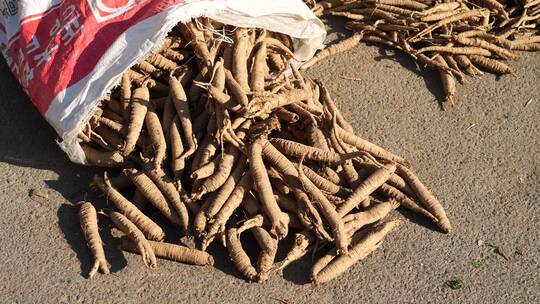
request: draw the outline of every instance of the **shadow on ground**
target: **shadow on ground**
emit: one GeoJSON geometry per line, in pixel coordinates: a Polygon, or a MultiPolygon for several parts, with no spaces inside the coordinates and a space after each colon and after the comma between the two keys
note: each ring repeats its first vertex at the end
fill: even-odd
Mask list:
{"type": "MultiPolygon", "coordinates": [[[[379,48],[379,55],[373,59],[377,61],[389,60],[399,64],[399,65],[421,77],[425,83],[426,87],[434,97],[441,107],[445,96],[439,74],[437,71],[427,68],[417,63],[408,55],[396,50],[383,46],[377,44],[367,43],[369,45],[375,46],[379,48]]],[[[325,43],[330,44],[336,43],[343,39],[351,36],[352,32],[348,30],[344,27],[347,22],[345,18],[329,16],[323,16],[323,22],[325,23],[327,31],[327,38],[325,43]]]]}
{"type": "Polygon", "coordinates": [[[334,43],[341,39],[351,36],[352,32],[344,28],[346,21],[344,18],[342,18],[331,16],[323,16],[322,20],[326,26],[327,34],[327,39],[326,43],[334,43]]]}
{"type": "Polygon", "coordinates": [[[399,51],[390,49],[381,45],[368,44],[379,47],[379,56],[374,58],[376,61],[389,60],[399,64],[404,68],[414,73],[422,78],[427,88],[436,99],[440,105],[442,100],[444,100],[445,96],[439,74],[437,71],[424,67],[413,60],[410,56],[399,51]]]}
{"type": "Polygon", "coordinates": [[[52,189],[57,191],[69,201],[73,202],[84,197],[91,177],[98,170],[71,163],[66,154],[62,152],[56,142],[58,137],[54,130],[39,113],[29,100],[3,60],[0,60],[0,83],[1,104],[3,109],[0,113],[0,161],[21,167],[30,167],[38,169],[54,171],[59,179],[46,181],[47,185],[52,189]]]}
{"type": "MultiPolygon", "coordinates": [[[[19,167],[29,167],[41,170],[53,171],[58,178],[44,181],[48,187],[62,196],[69,202],[60,206],[57,212],[60,228],[68,242],[78,256],[81,262],[81,273],[86,274],[92,265],[92,258],[80,231],[77,213],[77,208],[70,205],[89,196],[88,187],[92,176],[100,170],[71,163],[66,155],[55,142],[58,137],[54,130],[41,116],[31,103],[10,71],[3,59],[0,59],[0,89],[2,110],[0,114],[0,161],[19,167]]],[[[111,255],[113,271],[121,266],[121,260],[111,255]]],[[[106,243],[109,236],[101,234],[106,243]]],[[[114,255],[114,250],[106,250],[114,255]]]]}

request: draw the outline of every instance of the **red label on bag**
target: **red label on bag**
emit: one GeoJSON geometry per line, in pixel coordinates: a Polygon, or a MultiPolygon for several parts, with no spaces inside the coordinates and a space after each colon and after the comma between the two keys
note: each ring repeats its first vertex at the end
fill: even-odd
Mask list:
{"type": "Polygon", "coordinates": [[[31,99],[42,115],[44,115],[54,97],[89,74],[107,50],[121,34],[136,24],[165,10],[174,5],[182,4],[186,0],[88,0],[84,1],[76,0],[65,0],[41,13],[27,16],[20,21],[19,31],[8,40],[6,61],[31,99]]]}

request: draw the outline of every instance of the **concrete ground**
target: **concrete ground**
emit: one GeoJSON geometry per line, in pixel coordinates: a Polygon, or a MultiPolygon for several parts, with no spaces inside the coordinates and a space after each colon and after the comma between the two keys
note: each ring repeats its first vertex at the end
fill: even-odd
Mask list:
{"type": "Polygon", "coordinates": [[[97,275],[92,281],[85,278],[92,259],[79,228],[76,210],[70,205],[85,197],[91,177],[98,170],[72,164],[55,143],[56,135],[33,107],[4,64],[0,66],[0,162],[0,198],[3,205],[0,225],[0,303],[372,303],[540,303],[540,161],[540,54],[524,54],[519,61],[511,63],[516,72],[515,76],[496,77],[490,74],[478,79],[468,78],[469,84],[459,87],[459,104],[449,111],[441,112],[436,101],[443,93],[436,73],[418,70],[413,62],[390,51],[372,46],[361,45],[353,50],[325,61],[310,70],[308,74],[325,81],[346,118],[362,136],[409,159],[420,177],[441,199],[455,228],[455,234],[450,236],[438,232],[428,223],[414,218],[388,237],[381,248],[338,279],[317,287],[306,284],[311,256],[285,270],[283,275],[275,275],[265,284],[246,283],[218,247],[212,250],[217,255],[215,268],[195,267],[159,260],[159,268],[151,271],[144,268],[139,256],[119,251],[111,236],[103,230],[108,258],[112,265],[113,275],[97,275]],[[457,291],[447,287],[446,281],[462,278],[467,285],[457,291]],[[30,188],[48,191],[48,198],[29,197],[30,188]]]}

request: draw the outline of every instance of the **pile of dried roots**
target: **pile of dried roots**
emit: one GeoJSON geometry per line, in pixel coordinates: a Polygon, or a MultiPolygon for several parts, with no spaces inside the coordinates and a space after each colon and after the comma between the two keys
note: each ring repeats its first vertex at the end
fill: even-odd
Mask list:
{"type": "Polygon", "coordinates": [[[474,76],[479,76],[483,74],[482,70],[498,74],[513,74],[512,70],[506,61],[519,59],[517,51],[540,51],[540,0],[499,1],[495,0],[444,1],[438,0],[330,0],[316,2],[308,1],[317,15],[337,16],[348,19],[345,27],[354,32],[352,36],[318,53],[315,57],[304,64],[301,68],[306,69],[325,57],[353,48],[361,41],[383,45],[406,53],[419,63],[439,72],[446,97],[442,103],[442,108],[456,104],[457,95],[456,80],[461,83],[465,82],[464,73],[474,76]]]}
{"type": "Polygon", "coordinates": [[[97,215],[102,214],[125,234],[121,242],[123,249],[141,254],[146,265],[151,268],[156,267],[156,257],[198,265],[213,265],[213,257],[205,251],[214,240],[223,244],[236,268],[250,281],[264,282],[274,270],[281,269],[316,248],[329,249],[328,253],[314,264],[311,278],[314,283],[323,283],[337,276],[380,246],[383,238],[403,221],[392,211],[401,206],[426,217],[447,233],[453,231],[442,205],[410,169],[408,161],[356,135],[335,105],[328,91],[322,83],[304,77],[289,63],[294,57],[291,39],[284,35],[259,29],[233,28],[202,18],[187,24],[179,24],[166,40],[164,46],[123,74],[121,83],[101,105],[78,138],[88,161],[92,165],[111,168],[108,172],[94,178],[93,187],[105,196],[109,207],[97,212],[93,202],[79,203],[82,229],[96,260],[90,277],[100,269],[105,273],[109,272],[97,224],[97,215]],[[241,243],[241,234],[251,233],[261,249],[255,266],[241,243]],[[176,227],[173,238],[180,239],[182,244],[165,243],[164,229],[155,222],[156,211],[176,227]],[[283,261],[274,260],[280,241],[292,233],[296,241],[283,261]]]}

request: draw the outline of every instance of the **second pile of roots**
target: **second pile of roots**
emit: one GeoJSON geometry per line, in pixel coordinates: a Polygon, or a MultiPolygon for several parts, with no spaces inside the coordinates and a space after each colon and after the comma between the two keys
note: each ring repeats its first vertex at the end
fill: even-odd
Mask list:
{"type": "Polygon", "coordinates": [[[302,66],[308,68],[323,58],[354,47],[361,41],[386,46],[400,51],[409,55],[418,63],[439,72],[445,95],[442,107],[453,106],[457,100],[456,82],[465,83],[465,74],[480,76],[486,71],[497,74],[513,74],[512,70],[507,61],[519,59],[519,51],[540,51],[540,0],[530,0],[499,1],[494,0],[327,0],[323,1],[307,1],[317,15],[335,16],[348,19],[345,28],[354,32],[353,36],[323,50],[302,66]]]}
{"type": "Polygon", "coordinates": [[[312,251],[326,249],[327,253],[312,266],[311,281],[322,283],[334,278],[379,247],[386,235],[404,221],[394,210],[401,207],[420,214],[439,226],[443,232],[450,233],[452,228],[441,204],[411,170],[408,161],[354,134],[353,129],[338,110],[329,92],[321,82],[304,77],[289,63],[294,57],[291,39],[285,35],[258,29],[234,28],[203,19],[179,25],[171,33],[163,47],[125,73],[120,85],[100,107],[79,137],[89,164],[111,168],[109,172],[94,178],[93,186],[106,196],[109,208],[96,212],[93,202],[80,203],[81,227],[96,260],[91,276],[99,269],[109,272],[97,226],[97,214],[103,214],[126,235],[122,240],[122,249],[142,254],[145,265],[155,267],[157,257],[198,265],[213,265],[213,257],[204,252],[213,241],[223,244],[236,268],[250,281],[264,282],[274,270],[282,269],[312,251]],[[166,233],[155,221],[156,210],[178,229],[167,239],[181,239],[182,245],[163,242],[166,233]],[[260,249],[255,266],[244,249],[240,236],[251,232],[260,249]],[[295,242],[283,261],[275,261],[277,249],[288,234],[294,234],[295,242]]]}

